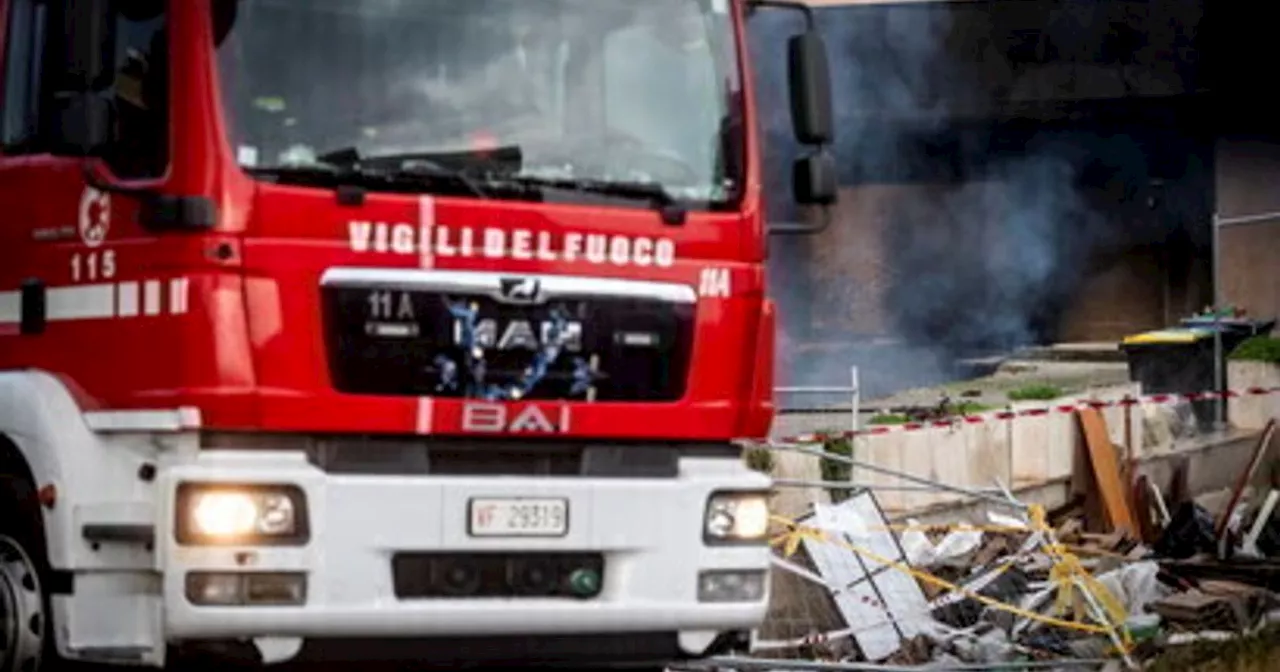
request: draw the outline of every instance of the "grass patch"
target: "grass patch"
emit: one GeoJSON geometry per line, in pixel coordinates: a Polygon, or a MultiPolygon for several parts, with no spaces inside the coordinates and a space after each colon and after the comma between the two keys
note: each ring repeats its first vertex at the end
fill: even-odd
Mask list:
{"type": "Polygon", "coordinates": [[[1177,647],[1170,647],[1148,668],[1149,672],[1265,672],[1276,669],[1273,659],[1280,654],[1280,626],[1271,626],[1256,635],[1226,642],[1206,642],[1177,647]]]}
{"type": "Polygon", "coordinates": [[[956,415],[973,415],[997,409],[996,407],[989,405],[973,402],[962,402],[956,406],[956,415]]]}
{"type": "Polygon", "coordinates": [[[1065,395],[1064,390],[1058,386],[1046,384],[1035,384],[1018,388],[1008,392],[1009,399],[1013,401],[1047,401],[1059,398],[1065,395]]]}
{"type": "Polygon", "coordinates": [[[776,465],[776,461],[773,452],[766,448],[754,447],[748,449],[744,455],[745,462],[748,468],[767,475],[771,475],[776,465]]]}
{"type": "MultiPolygon", "coordinates": [[[[848,482],[852,475],[852,465],[841,461],[823,459],[819,462],[823,481],[848,482]]],[[[823,446],[823,451],[849,458],[853,457],[853,441],[846,437],[828,439],[823,446]]],[[[850,498],[851,491],[847,489],[830,489],[829,491],[832,503],[838,503],[850,498]]]]}
{"type": "Polygon", "coordinates": [[[929,421],[954,417],[972,415],[996,409],[996,407],[975,402],[964,402],[957,404],[950,404],[934,409],[926,409],[927,413],[923,412],[915,417],[904,413],[879,413],[874,415],[867,420],[868,425],[900,425],[918,421],[929,421]]]}
{"type": "Polygon", "coordinates": [[[1250,361],[1280,364],[1280,338],[1265,336],[1255,336],[1241,343],[1230,355],[1230,359],[1240,361],[1250,361]]]}

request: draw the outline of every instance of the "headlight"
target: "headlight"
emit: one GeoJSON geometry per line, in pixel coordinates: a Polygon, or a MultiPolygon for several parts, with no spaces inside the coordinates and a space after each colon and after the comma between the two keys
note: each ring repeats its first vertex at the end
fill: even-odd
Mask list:
{"type": "Polygon", "coordinates": [[[709,498],[704,520],[704,539],[709,543],[758,542],[765,540],[769,525],[769,513],[767,495],[763,493],[718,493],[709,498]]]}
{"type": "Polygon", "coordinates": [[[305,498],[302,491],[294,486],[245,486],[202,484],[182,484],[178,491],[176,511],[176,534],[178,542],[185,545],[298,545],[307,543],[308,531],[305,498]]]}

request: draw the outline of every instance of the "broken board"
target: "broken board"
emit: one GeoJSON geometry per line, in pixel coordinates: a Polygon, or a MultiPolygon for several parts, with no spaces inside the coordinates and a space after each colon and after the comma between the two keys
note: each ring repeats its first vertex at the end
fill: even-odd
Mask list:
{"type": "Polygon", "coordinates": [[[1131,535],[1136,533],[1138,529],[1127,499],[1127,492],[1121,472],[1117,452],[1107,431],[1105,420],[1096,408],[1079,409],[1078,414],[1093,482],[1100,496],[1108,520],[1113,531],[1121,531],[1131,535]]]}
{"type": "Polygon", "coordinates": [[[829,506],[817,505],[815,513],[796,522],[822,529],[839,543],[833,543],[805,538],[802,543],[820,575],[832,589],[834,602],[853,635],[865,658],[871,661],[883,660],[898,651],[904,642],[920,634],[923,623],[928,620],[928,603],[916,579],[898,569],[878,562],[852,551],[849,547],[864,549],[878,557],[907,566],[906,554],[871,492],[863,490],[841,503],[829,506]]]}

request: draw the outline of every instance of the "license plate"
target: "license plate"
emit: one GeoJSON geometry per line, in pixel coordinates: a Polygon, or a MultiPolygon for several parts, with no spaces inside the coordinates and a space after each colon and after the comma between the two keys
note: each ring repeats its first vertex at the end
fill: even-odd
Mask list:
{"type": "Polygon", "coordinates": [[[566,535],[568,531],[568,501],[562,498],[507,498],[471,499],[469,510],[469,534],[475,537],[557,537],[566,535]]]}

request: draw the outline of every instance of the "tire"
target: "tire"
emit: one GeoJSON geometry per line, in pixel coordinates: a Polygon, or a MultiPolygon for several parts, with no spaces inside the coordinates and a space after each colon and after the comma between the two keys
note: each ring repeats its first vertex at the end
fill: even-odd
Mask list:
{"type": "Polygon", "coordinates": [[[47,589],[52,573],[47,557],[41,514],[34,487],[23,477],[0,473],[0,672],[60,672],[69,666],[58,656],[51,619],[50,597],[47,589]]]}

